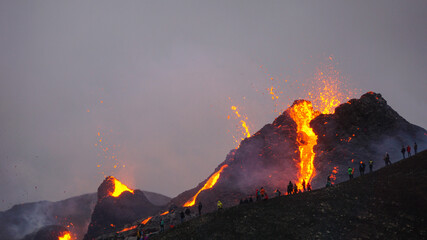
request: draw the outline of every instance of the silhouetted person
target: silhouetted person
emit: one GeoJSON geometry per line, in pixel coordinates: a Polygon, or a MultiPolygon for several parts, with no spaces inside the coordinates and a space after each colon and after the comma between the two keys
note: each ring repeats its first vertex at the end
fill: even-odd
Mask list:
{"type": "Polygon", "coordinates": [[[391,165],[392,163],[391,164],[389,153],[388,155],[387,151],[384,157],[384,160],[386,165],[391,165]]]}
{"type": "Polygon", "coordinates": [[[295,182],[293,189],[293,193],[296,194],[298,193],[298,188],[295,182]]]}
{"type": "Polygon", "coordinates": [[[369,163],[370,172],[374,171],[373,170],[373,160],[370,160],[369,163]]]}
{"type": "Polygon", "coordinates": [[[160,224],[160,232],[164,232],[164,221],[165,220],[161,219],[160,224]]]}
{"type": "Polygon", "coordinates": [[[136,234],[137,240],[141,240],[142,238],[141,230],[139,228],[137,231],[137,236],[136,234]]]}
{"type": "Polygon", "coordinates": [[[306,183],[304,179],[302,183],[303,190],[305,193],[306,189],[306,183]]]}
{"type": "Polygon", "coordinates": [[[291,181],[290,180],[287,188],[287,193],[288,195],[292,194],[293,189],[293,185],[291,181]]]}
{"type": "Polygon", "coordinates": [[[364,164],[361,160],[359,167],[360,175],[364,175],[365,169],[366,167],[365,162],[364,164]]]}
{"type": "Polygon", "coordinates": [[[281,193],[279,189],[276,189],[275,194],[276,192],[276,197],[278,197],[282,194],[281,193]]]}
{"type": "Polygon", "coordinates": [[[311,191],[311,185],[308,181],[307,186],[307,191],[311,191]]]}
{"type": "Polygon", "coordinates": [[[258,202],[261,198],[261,195],[258,189],[256,189],[256,199],[258,202]]]}
{"type": "Polygon", "coordinates": [[[260,189],[261,198],[264,198],[265,192],[265,190],[262,186],[260,189]]]}
{"type": "Polygon", "coordinates": [[[183,223],[185,216],[184,212],[182,210],[180,214],[181,223],[183,223]]]}
{"type": "Polygon", "coordinates": [[[404,146],[402,144],[401,152],[403,156],[403,159],[405,159],[405,153],[406,151],[404,146]]]}
{"type": "Polygon", "coordinates": [[[411,157],[411,148],[408,144],[407,149],[408,157],[411,157]]]}
{"type": "Polygon", "coordinates": [[[417,143],[415,141],[414,146],[414,151],[416,155],[417,153],[417,143]]]}
{"type": "Polygon", "coordinates": [[[221,211],[223,207],[223,205],[221,201],[219,200],[218,199],[217,206],[218,211],[221,211]]]}
{"type": "Polygon", "coordinates": [[[348,169],[348,173],[350,181],[352,178],[353,180],[353,168],[349,167],[348,169]]]}
{"type": "Polygon", "coordinates": [[[203,207],[201,202],[199,202],[198,209],[199,216],[201,216],[201,212],[202,208],[203,207]]]}
{"type": "Polygon", "coordinates": [[[330,176],[327,177],[327,182],[326,187],[328,187],[332,186],[332,182],[331,181],[330,176]]]}

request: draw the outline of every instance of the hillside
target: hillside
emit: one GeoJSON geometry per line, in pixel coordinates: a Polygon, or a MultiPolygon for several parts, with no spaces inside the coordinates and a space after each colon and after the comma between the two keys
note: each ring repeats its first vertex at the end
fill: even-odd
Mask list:
{"type": "MultiPolygon", "coordinates": [[[[20,239],[29,234],[35,233],[46,226],[55,225],[61,225],[67,227],[78,239],[82,239],[84,235],[87,231],[91,216],[97,200],[97,193],[91,193],[55,202],[43,201],[15,205],[10,209],[0,213],[0,240],[9,240],[20,239]]],[[[147,198],[152,204],[160,206],[166,204],[171,198],[153,192],[143,191],[147,198]]]]}
{"type": "MultiPolygon", "coordinates": [[[[400,161],[390,166],[360,177],[356,171],[355,179],[341,183],[331,187],[289,196],[283,196],[256,203],[241,205],[225,209],[219,213],[211,213],[189,221],[150,239],[294,239],[426,239],[427,235],[427,191],[427,151],[423,151],[414,157],[400,161]]],[[[377,166],[383,166],[384,162],[376,162],[377,166]]]]}
{"type": "MultiPolygon", "coordinates": [[[[336,184],[347,180],[346,170],[350,166],[357,169],[360,161],[366,162],[371,159],[380,163],[374,165],[374,171],[381,167],[384,154],[388,152],[393,163],[402,157],[400,150],[402,146],[413,145],[415,141],[420,149],[427,149],[427,131],[423,128],[410,123],[396,112],[379,93],[367,92],[358,99],[352,99],[338,106],[333,114],[320,114],[308,123],[309,115],[316,115],[310,102],[303,100],[296,100],[293,105],[283,112],[271,123],[267,124],[258,131],[241,142],[238,148],[232,150],[214,171],[213,175],[225,166],[215,186],[207,191],[202,191],[197,197],[197,201],[201,201],[206,207],[207,212],[215,210],[214,206],[218,198],[224,199],[224,207],[230,207],[238,204],[240,199],[253,194],[253,190],[262,186],[269,192],[287,185],[289,181],[303,181],[310,182],[314,189],[324,187],[327,176],[332,176],[336,184]],[[310,126],[317,137],[309,137],[306,132],[299,132],[301,122],[310,126]],[[305,153],[313,152],[315,158],[311,161],[306,153],[302,160],[300,147],[304,148],[305,153]],[[315,174],[309,170],[315,169],[315,174]]],[[[183,192],[171,200],[169,206],[182,206],[190,199],[208,182],[209,177],[194,188],[183,192]]],[[[196,212],[196,205],[191,210],[196,212]]]]}

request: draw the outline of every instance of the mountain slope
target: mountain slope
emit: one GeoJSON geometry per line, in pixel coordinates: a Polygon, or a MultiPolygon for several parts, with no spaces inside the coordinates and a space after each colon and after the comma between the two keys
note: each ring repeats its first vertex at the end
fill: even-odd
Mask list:
{"type": "Polygon", "coordinates": [[[374,172],[331,187],[289,196],[283,196],[265,201],[237,206],[227,209],[219,213],[211,213],[187,222],[151,239],[316,239],[426,239],[427,235],[427,188],[427,150],[411,158],[399,162],[374,172]]]}
{"type": "MultiPolygon", "coordinates": [[[[78,239],[82,239],[87,230],[97,199],[97,193],[91,193],[55,202],[44,201],[21,204],[13,206],[11,209],[0,213],[0,240],[13,240],[23,238],[25,235],[33,233],[46,226],[53,225],[61,225],[67,227],[78,239]]],[[[143,191],[151,203],[159,206],[167,204],[170,198],[163,195],[151,192],[143,191]]]]}
{"type": "MultiPolygon", "coordinates": [[[[349,166],[357,169],[360,161],[368,162],[370,159],[374,160],[374,169],[378,169],[383,163],[383,156],[387,151],[390,155],[391,161],[395,162],[402,157],[400,150],[402,145],[412,145],[416,141],[420,150],[427,148],[427,131],[420,127],[409,123],[388,105],[386,100],[379,93],[369,92],[357,99],[353,99],[337,107],[334,114],[320,114],[309,123],[318,138],[313,150],[315,154],[314,163],[315,173],[311,183],[314,189],[324,186],[326,177],[332,174],[336,182],[341,182],[347,179],[346,171],[349,166]]],[[[200,201],[205,205],[208,212],[215,210],[215,202],[219,199],[224,199],[224,206],[229,207],[238,204],[240,199],[254,194],[256,189],[262,186],[270,192],[278,188],[283,190],[289,181],[295,182],[298,178],[299,172],[299,148],[298,144],[300,136],[297,132],[297,125],[290,114],[291,109],[302,100],[296,100],[294,104],[280,115],[270,124],[266,125],[250,137],[243,140],[238,148],[231,151],[226,158],[215,170],[216,173],[224,164],[229,165],[222,172],[215,186],[208,190],[199,193],[196,202],[200,201]]],[[[180,194],[171,200],[170,206],[182,206],[202,188],[208,179],[206,179],[196,187],[180,194]]]]}

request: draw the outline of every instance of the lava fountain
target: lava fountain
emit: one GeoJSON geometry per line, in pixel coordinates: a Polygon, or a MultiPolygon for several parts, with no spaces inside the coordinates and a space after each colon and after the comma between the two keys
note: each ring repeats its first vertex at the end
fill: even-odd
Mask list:
{"type": "Polygon", "coordinates": [[[66,233],[62,236],[60,236],[59,235],[58,240],[71,240],[71,236],[70,233],[66,233]]]}
{"type": "Polygon", "coordinates": [[[297,142],[299,149],[300,157],[298,177],[297,183],[298,187],[302,187],[302,182],[309,183],[315,174],[314,162],[315,154],[313,148],[317,143],[317,136],[314,132],[310,125],[311,120],[312,120],[320,114],[320,112],[314,111],[311,102],[303,100],[300,100],[295,102],[293,106],[290,109],[289,114],[294,121],[297,125],[297,142]]]}
{"type": "Polygon", "coordinates": [[[132,193],[133,195],[134,191],[135,190],[130,189],[125,185],[123,184],[115,178],[111,176],[111,177],[114,182],[114,191],[109,193],[111,196],[116,197],[120,196],[123,192],[127,191],[132,193]]]}
{"type": "Polygon", "coordinates": [[[211,188],[215,185],[219,178],[221,173],[222,172],[224,168],[229,167],[227,166],[229,165],[225,164],[216,172],[212,175],[201,189],[189,200],[184,204],[184,207],[190,207],[194,205],[196,201],[197,196],[203,191],[211,188]]]}

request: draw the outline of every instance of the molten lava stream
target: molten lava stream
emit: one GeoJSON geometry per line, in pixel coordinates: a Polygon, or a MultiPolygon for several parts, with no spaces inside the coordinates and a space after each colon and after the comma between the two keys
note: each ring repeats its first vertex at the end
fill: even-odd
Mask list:
{"type": "Polygon", "coordinates": [[[143,224],[144,224],[144,225],[148,223],[148,221],[153,217],[149,217],[147,218],[140,223],[143,224]]]}
{"type": "Polygon", "coordinates": [[[71,240],[71,236],[70,233],[66,233],[62,236],[60,236],[59,235],[58,240],[71,240]]]}
{"type": "Polygon", "coordinates": [[[190,207],[194,205],[196,201],[197,196],[204,190],[212,188],[215,185],[219,178],[221,173],[222,172],[224,168],[228,167],[227,163],[226,165],[225,163],[217,172],[212,175],[201,189],[189,200],[184,204],[184,207],[190,207]]]}
{"type": "Polygon", "coordinates": [[[119,181],[116,178],[112,177],[114,181],[114,192],[111,193],[111,196],[116,197],[120,196],[123,192],[128,191],[132,193],[133,195],[134,191],[135,190],[130,189],[125,185],[123,184],[119,181]]]}
{"type": "Polygon", "coordinates": [[[310,125],[311,120],[312,120],[320,114],[320,112],[314,112],[311,102],[302,100],[294,104],[290,110],[290,115],[297,125],[297,143],[299,146],[300,157],[299,170],[297,184],[300,189],[302,185],[302,182],[309,183],[315,175],[314,161],[315,155],[313,148],[317,143],[317,136],[314,132],[310,125]]]}

